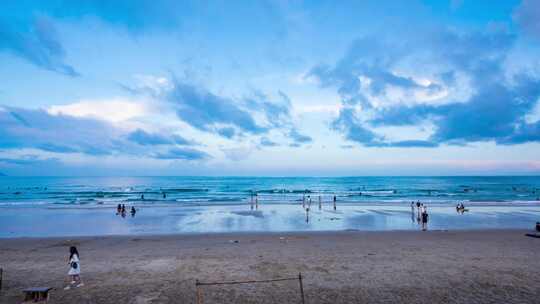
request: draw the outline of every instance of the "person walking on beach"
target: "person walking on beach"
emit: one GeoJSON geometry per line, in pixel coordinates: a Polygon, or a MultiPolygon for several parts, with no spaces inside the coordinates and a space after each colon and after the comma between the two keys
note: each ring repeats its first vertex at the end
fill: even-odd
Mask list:
{"type": "Polygon", "coordinates": [[[77,284],[75,287],[80,287],[84,286],[84,285],[81,279],[80,272],[81,274],[80,265],[80,260],[78,251],[76,247],[71,245],[70,249],[69,262],[70,268],[68,272],[68,275],[71,280],[70,284],[63,289],[67,290],[71,289],[72,285],[77,284]]]}
{"type": "Polygon", "coordinates": [[[337,208],[336,203],[337,199],[335,195],[333,197],[333,208],[335,212],[337,208]]]}

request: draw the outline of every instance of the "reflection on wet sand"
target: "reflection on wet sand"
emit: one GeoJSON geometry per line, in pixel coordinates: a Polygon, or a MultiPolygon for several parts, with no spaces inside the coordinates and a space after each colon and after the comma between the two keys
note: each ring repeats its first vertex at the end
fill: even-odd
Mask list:
{"type": "MultiPolygon", "coordinates": [[[[255,194],[247,206],[242,204],[213,206],[164,206],[158,207],[149,205],[126,209],[126,206],[118,206],[116,215],[110,208],[53,208],[47,207],[26,209],[23,214],[17,207],[3,207],[0,213],[0,237],[34,236],[93,235],[129,234],[209,233],[216,232],[292,231],[380,230],[420,230],[422,225],[422,206],[397,204],[363,204],[341,203],[338,211],[332,196],[328,201],[320,200],[318,208],[312,209],[309,196],[305,196],[300,203],[275,203],[261,202],[255,194]],[[131,215],[130,220],[119,220],[118,215],[125,217],[128,209],[131,215]],[[42,218],[37,224],[32,218],[42,218]]],[[[429,230],[454,229],[478,229],[531,228],[536,223],[540,209],[539,205],[521,206],[474,206],[473,211],[457,213],[455,205],[429,205],[429,230]]]]}

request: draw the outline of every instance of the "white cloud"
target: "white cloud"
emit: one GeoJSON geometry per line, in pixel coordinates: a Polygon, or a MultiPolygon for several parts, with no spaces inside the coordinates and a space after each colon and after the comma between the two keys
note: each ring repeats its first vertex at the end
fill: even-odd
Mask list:
{"type": "Polygon", "coordinates": [[[341,109],[341,105],[339,104],[332,105],[326,104],[316,104],[314,105],[295,105],[294,107],[294,111],[296,114],[313,113],[331,113],[336,115],[338,114],[340,109],[341,109]]]}
{"type": "Polygon", "coordinates": [[[174,87],[173,83],[167,78],[162,76],[146,75],[139,74],[133,76],[137,83],[137,88],[142,89],[150,90],[155,94],[159,94],[164,91],[168,91],[173,89],[174,87]]]}
{"type": "Polygon", "coordinates": [[[149,109],[144,102],[138,102],[123,98],[111,98],[113,99],[91,100],[82,100],[75,103],[63,105],[53,105],[47,108],[47,112],[52,115],[67,115],[77,117],[89,117],[116,123],[147,115],[149,111],[149,109]]]}
{"type": "Polygon", "coordinates": [[[531,124],[540,121],[540,99],[538,100],[537,101],[535,106],[531,111],[531,112],[526,115],[525,116],[524,118],[526,122],[531,124]]]}

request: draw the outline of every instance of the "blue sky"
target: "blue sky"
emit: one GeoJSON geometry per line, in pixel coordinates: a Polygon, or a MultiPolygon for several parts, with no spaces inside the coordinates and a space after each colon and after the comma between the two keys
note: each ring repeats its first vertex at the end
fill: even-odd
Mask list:
{"type": "Polygon", "coordinates": [[[0,172],[11,175],[448,175],[540,174],[540,2],[532,0],[482,1],[459,0],[439,1],[122,1],[21,1],[0,2],[0,172]]]}

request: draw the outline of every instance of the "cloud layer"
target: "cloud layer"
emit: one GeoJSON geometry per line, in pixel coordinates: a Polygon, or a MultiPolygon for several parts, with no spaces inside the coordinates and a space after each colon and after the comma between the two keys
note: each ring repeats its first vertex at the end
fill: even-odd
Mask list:
{"type": "Polygon", "coordinates": [[[540,78],[526,71],[509,73],[507,69],[509,53],[514,45],[516,37],[502,30],[462,33],[443,29],[423,37],[423,43],[382,43],[380,39],[367,38],[356,41],[341,60],[334,66],[316,66],[308,76],[317,78],[322,86],[335,87],[341,96],[342,106],[339,115],[332,123],[332,128],[343,134],[346,139],[367,146],[391,147],[435,147],[441,144],[466,144],[471,142],[492,141],[501,144],[516,144],[539,140],[539,122],[527,123],[524,118],[532,111],[540,97],[540,78]],[[427,121],[434,125],[434,132],[427,138],[413,138],[401,141],[391,141],[378,131],[378,127],[420,125],[427,121]],[[432,70],[422,73],[414,70],[414,62],[428,62],[432,70]],[[458,80],[461,91],[468,88],[470,92],[466,98],[455,93],[458,80]]]}
{"type": "Polygon", "coordinates": [[[162,159],[198,160],[211,158],[208,154],[193,148],[178,146],[192,146],[194,142],[175,134],[162,134],[150,133],[141,129],[128,132],[104,121],[91,118],[77,117],[59,114],[53,115],[43,110],[33,110],[9,107],[0,108],[0,149],[32,149],[60,154],[69,153],[76,153],[96,156],[113,155],[119,154],[162,159]]]}
{"type": "Polygon", "coordinates": [[[27,25],[22,25],[10,24],[8,20],[2,20],[0,15],[0,51],[4,50],[8,51],[21,58],[41,68],[63,74],[72,77],[79,76],[79,73],[71,66],[65,62],[65,51],[60,41],[53,22],[48,17],[35,17],[31,23],[27,25]]]}

